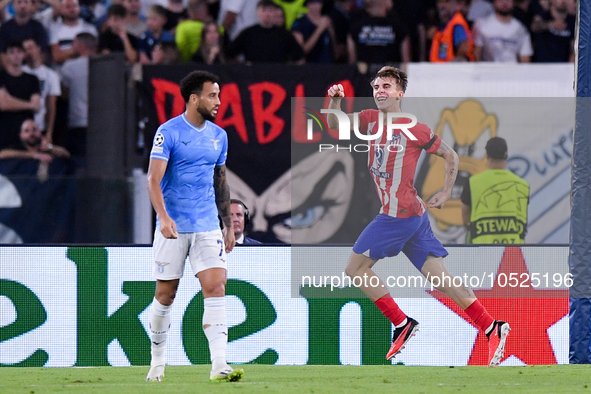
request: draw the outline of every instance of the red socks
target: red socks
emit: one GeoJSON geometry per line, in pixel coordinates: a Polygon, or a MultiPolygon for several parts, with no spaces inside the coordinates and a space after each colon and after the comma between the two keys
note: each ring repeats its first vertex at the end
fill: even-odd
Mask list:
{"type": "Polygon", "coordinates": [[[388,294],[374,301],[375,304],[380,310],[394,325],[394,326],[398,326],[403,323],[406,318],[406,316],[398,306],[391,296],[392,295],[388,294]]]}
{"type": "Polygon", "coordinates": [[[465,311],[476,325],[478,325],[486,334],[486,330],[490,328],[494,322],[494,319],[490,316],[486,310],[478,300],[475,300],[469,307],[465,309],[465,311]]]}
{"type": "MultiPolygon", "coordinates": [[[[390,294],[388,294],[374,301],[375,304],[386,317],[396,326],[398,326],[403,323],[407,316],[401,310],[393,299],[390,294]]],[[[493,326],[494,320],[478,300],[475,300],[465,311],[475,324],[486,333],[486,330],[493,326]]]]}

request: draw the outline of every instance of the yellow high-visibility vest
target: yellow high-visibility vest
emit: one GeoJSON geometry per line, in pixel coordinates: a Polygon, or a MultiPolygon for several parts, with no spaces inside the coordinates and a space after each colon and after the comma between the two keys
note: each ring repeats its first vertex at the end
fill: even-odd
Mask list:
{"type": "Polygon", "coordinates": [[[468,243],[479,244],[522,244],[527,230],[527,210],[529,199],[529,185],[525,180],[505,169],[490,169],[470,177],[469,184],[471,195],[471,210],[468,243]]]}

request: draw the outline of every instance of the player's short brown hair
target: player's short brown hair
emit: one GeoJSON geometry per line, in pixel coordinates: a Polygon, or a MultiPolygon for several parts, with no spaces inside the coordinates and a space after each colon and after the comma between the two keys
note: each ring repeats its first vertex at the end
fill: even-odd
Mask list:
{"type": "Polygon", "coordinates": [[[392,78],[396,80],[399,86],[404,93],[407,87],[408,81],[407,74],[401,70],[395,67],[391,66],[384,66],[378,71],[372,80],[371,83],[373,86],[373,82],[378,78],[392,78]]]}

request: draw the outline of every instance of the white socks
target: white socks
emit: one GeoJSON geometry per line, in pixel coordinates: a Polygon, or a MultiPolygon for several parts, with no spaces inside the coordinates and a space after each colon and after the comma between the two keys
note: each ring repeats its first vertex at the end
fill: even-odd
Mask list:
{"type": "MultiPolygon", "coordinates": [[[[202,326],[209,325],[204,331],[209,343],[212,366],[212,370],[216,370],[221,368],[226,365],[227,330],[226,321],[225,297],[211,297],[204,299],[204,311],[202,321],[202,326]]],[[[165,355],[167,338],[170,328],[170,312],[172,305],[168,306],[160,304],[156,298],[154,298],[150,311],[151,362],[151,366],[164,365],[166,360],[165,355]]]]}
{"type": "Polygon", "coordinates": [[[167,306],[160,304],[158,300],[154,298],[150,311],[150,325],[151,347],[151,366],[165,365],[166,358],[165,355],[167,338],[170,327],[170,310],[173,305],[167,306]]]}
{"type": "Polygon", "coordinates": [[[203,326],[210,325],[204,331],[209,343],[212,365],[212,370],[216,370],[221,368],[226,365],[226,351],[228,335],[226,320],[225,297],[212,297],[204,299],[204,311],[202,321],[203,326]]]}

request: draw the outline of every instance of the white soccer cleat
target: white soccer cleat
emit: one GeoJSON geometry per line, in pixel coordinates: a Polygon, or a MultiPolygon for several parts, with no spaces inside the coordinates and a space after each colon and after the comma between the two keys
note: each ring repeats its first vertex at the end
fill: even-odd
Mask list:
{"type": "Polygon", "coordinates": [[[498,366],[504,355],[505,345],[507,337],[511,329],[508,323],[501,321],[495,321],[493,328],[489,334],[487,335],[488,339],[489,351],[489,366],[494,367],[498,366]]]}
{"type": "Polygon", "coordinates": [[[158,365],[156,366],[152,366],[149,371],[145,381],[160,382],[161,382],[164,374],[165,365],[158,365]]]}
{"type": "Polygon", "coordinates": [[[244,369],[237,369],[235,370],[226,364],[221,368],[217,370],[212,370],[210,374],[210,381],[215,382],[236,382],[240,380],[244,374],[244,369]]]}

